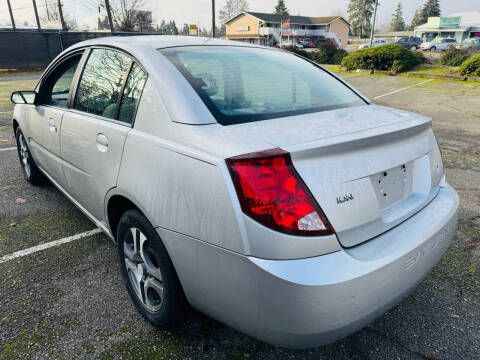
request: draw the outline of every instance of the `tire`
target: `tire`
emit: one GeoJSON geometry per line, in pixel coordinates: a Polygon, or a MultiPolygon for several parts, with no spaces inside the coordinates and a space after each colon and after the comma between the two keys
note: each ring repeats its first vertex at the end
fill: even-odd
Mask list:
{"type": "Polygon", "coordinates": [[[430,51],[436,51],[436,47],[434,46],[433,45],[430,49],[430,51]]]}
{"type": "Polygon", "coordinates": [[[412,51],[416,51],[417,50],[417,46],[413,45],[410,47],[411,52],[412,51]]]}
{"type": "Polygon", "coordinates": [[[122,216],[118,225],[116,238],[122,278],[129,294],[137,309],[146,320],[157,328],[164,329],[170,328],[181,323],[187,309],[185,296],[173,265],[164,245],[156,231],[144,215],[137,210],[128,210],[122,216]]]}
{"type": "Polygon", "coordinates": [[[37,166],[31,154],[27,144],[27,141],[19,127],[16,130],[15,137],[16,135],[17,150],[24,177],[27,181],[34,185],[41,185],[46,182],[46,178],[37,166]]]}

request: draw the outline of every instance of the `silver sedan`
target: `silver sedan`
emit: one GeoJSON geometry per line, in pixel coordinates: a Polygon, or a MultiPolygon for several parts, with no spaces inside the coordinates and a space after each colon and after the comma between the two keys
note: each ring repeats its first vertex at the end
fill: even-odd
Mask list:
{"type": "Polygon", "coordinates": [[[122,278],[138,311],[152,324],[164,329],[180,322],[187,304],[232,327],[264,341],[288,347],[304,348],[326,344],[355,332],[395,305],[431,271],[450,244],[457,222],[458,195],[446,181],[440,152],[428,117],[372,104],[348,83],[315,64],[286,51],[226,41],[187,37],[144,36],[102,38],[76,44],[59,55],[44,72],[34,91],[19,91],[11,94],[15,107],[13,121],[24,178],[34,184],[42,184],[47,178],[117,244],[122,278]]]}

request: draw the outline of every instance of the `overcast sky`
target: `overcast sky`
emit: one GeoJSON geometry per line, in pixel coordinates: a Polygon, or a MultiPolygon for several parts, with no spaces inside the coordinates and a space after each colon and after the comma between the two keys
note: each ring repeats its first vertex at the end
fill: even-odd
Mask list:
{"type": "MultiPolygon", "coordinates": [[[[158,21],[163,18],[176,20],[178,26],[184,23],[194,23],[202,26],[209,27],[211,23],[211,0],[144,0],[144,10],[152,10],[154,21],[158,21]]],[[[285,0],[291,14],[310,16],[326,16],[340,13],[346,15],[347,11],[348,0],[285,0]]],[[[91,30],[96,26],[98,14],[98,0],[63,0],[65,13],[69,16],[75,16],[79,24],[83,29],[87,24],[91,30]]],[[[472,11],[480,12],[480,0],[441,0],[442,15],[448,15],[452,13],[472,11]]],[[[17,26],[22,26],[25,20],[34,26],[35,20],[32,5],[32,0],[10,0],[13,8],[17,26]]],[[[390,21],[391,16],[399,0],[380,0],[378,20],[378,24],[384,24],[390,21]]],[[[277,0],[249,0],[250,11],[267,12],[272,12],[277,0]]],[[[426,0],[402,0],[406,23],[410,22],[417,7],[421,6],[426,0]]],[[[4,26],[10,22],[6,0],[0,0],[0,25],[4,26]]],[[[36,0],[40,15],[45,12],[45,1],[56,3],[56,0],[36,0]]],[[[217,14],[219,8],[224,5],[225,0],[216,0],[217,14]]]]}

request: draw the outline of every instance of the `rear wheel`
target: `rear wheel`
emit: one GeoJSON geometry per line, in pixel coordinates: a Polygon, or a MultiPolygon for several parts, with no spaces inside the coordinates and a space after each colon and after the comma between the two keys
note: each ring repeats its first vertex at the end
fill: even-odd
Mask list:
{"type": "Polygon", "coordinates": [[[32,157],[27,144],[27,141],[22,131],[18,127],[15,134],[16,135],[17,149],[20,162],[22,169],[23,174],[25,179],[34,185],[39,185],[44,183],[46,179],[45,177],[38,168],[35,162],[32,157]]]}
{"type": "Polygon", "coordinates": [[[178,278],[170,258],[161,240],[156,231],[147,219],[137,210],[129,210],[122,215],[118,225],[117,234],[118,251],[122,276],[128,292],[136,307],[145,319],[158,328],[168,328],[178,323],[182,320],[186,307],[186,301],[178,278]]]}

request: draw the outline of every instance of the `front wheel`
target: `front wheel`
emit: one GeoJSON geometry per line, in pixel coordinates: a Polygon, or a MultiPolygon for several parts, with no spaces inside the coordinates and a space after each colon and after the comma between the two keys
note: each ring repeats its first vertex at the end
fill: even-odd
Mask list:
{"type": "Polygon", "coordinates": [[[417,49],[418,48],[414,45],[413,44],[410,48],[411,51],[416,51],[417,49]]]}
{"type": "Polygon", "coordinates": [[[15,132],[17,147],[18,154],[24,177],[27,181],[34,185],[40,185],[44,183],[46,179],[37,166],[34,160],[31,155],[29,148],[28,149],[27,141],[22,131],[18,127],[15,132]]]}
{"type": "Polygon", "coordinates": [[[118,252],[122,276],[128,292],[137,309],[147,321],[158,328],[165,329],[181,322],[186,308],[186,301],[175,270],[167,251],[156,231],[144,215],[137,210],[129,210],[122,215],[118,225],[117,234],[118,252]]]}
{"type": "Polygon", "coordinates": [[[433,45],[430,49],[430,51],[436,51],[436,47],[434,46],[433,45]]]}

